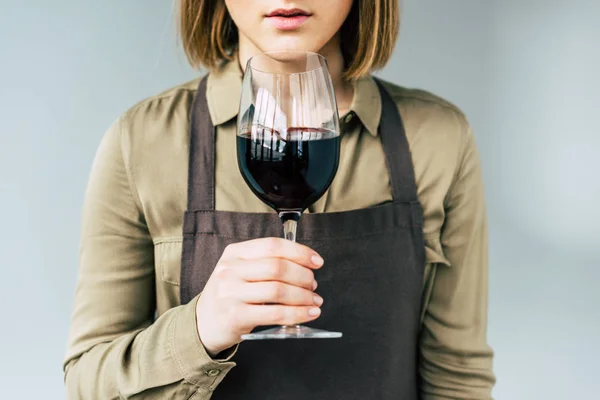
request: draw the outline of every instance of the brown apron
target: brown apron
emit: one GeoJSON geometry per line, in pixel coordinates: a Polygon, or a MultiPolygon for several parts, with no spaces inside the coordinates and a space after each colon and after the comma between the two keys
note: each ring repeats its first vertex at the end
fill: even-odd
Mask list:
{"type": "MultiPolygon", "coordinates": [[[[369,208],[344,212],[307,214],[300,219],[297,240],[322,254],[327,264],[315,274],[319,285],[318,291],[325,299],[321,317],[307,326],[344,332],[341,339],[274,340],[242,342],[234,359],[237,364],[216,389],[213,399],[284,399],[288,400],[353,399],[418,399],[418,340],[424,260],[423,219],[421,206],[418,200],[411,157],[402,121],[395,103],[378,81],[383,107],[379,131],[386,157],[393,195],[393,202],[369,208]]],[[[282,237],[282,226],[276,214],[215,211],[215,130],[208,111],[205,78],[201,83],[192,109],[188,197],[188,210],[185,214],[181,278],[181,301],[184,305],[201,292],[226,246],[232,243],[263,237],[282,237]]]]}

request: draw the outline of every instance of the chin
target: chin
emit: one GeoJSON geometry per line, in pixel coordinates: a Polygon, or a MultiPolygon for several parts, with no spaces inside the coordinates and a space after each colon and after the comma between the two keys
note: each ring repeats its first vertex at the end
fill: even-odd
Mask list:
{"type": "Polygon", "coordinates": [[[262,46],[261,51],[265,52],[288,51],[317,52],[323,47],[314,41],[308,38],[290,37],[278,37],[267,43],[262,46]]]}

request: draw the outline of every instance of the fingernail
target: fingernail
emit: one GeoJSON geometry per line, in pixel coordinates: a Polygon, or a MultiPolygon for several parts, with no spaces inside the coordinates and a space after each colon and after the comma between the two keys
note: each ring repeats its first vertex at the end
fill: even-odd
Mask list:
{"type": "Polygon", "coordinates": [[[323,298],[317,295],[315,295],[314,298],[314,303],[315,305],[320,307],[323,303],[324,302],[323,298]]]}
{"type": "Polygon", "coordinates": [[[313,286],[313,291],[317,289],[318,285],[317,281],[315,279],[313,282],[312,288],[313,286]]]}
{"type": "Polygon", "coordinates": [[[311,260],[315,266],[320,267],[324,264],[324,259],[317,255],[313,255],[311,260]]]}
{"type": "Polygon", "coordinates": [[[310,308],[308,314],[309,312],[309,315],[314,317],[315,316],[319,316],[321,313],[321,309],[319,308],[310,308]]]}

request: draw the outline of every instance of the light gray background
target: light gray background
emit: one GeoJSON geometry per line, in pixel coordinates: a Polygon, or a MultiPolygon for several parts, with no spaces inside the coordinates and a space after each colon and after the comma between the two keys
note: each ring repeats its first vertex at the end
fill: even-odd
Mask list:
{"type": "MultiPolygon", "coordinates": [[[[600,234],[600,184],[598,176],[600,169],[600,2],[592,0],[487,1],[475,0],[405,0],[402,33],[392,62],[380,75],[397,83],[429,89],[457,103],[468,115],[476,133],[485,174],[491,231],[490,302],[489,339],[496,352],[495,369],[498,379],[495,398],[516,400],[590,398],[597,390],[597,360],[600,355],[600,234]]],[[[135,102],[194,76],[176,44],[171,1],[163,0],[52,0],[0,1],[0,261],[1,275],[0,386],[3,398],[63,398],[61,360],[63,356],[76,276],[80,210],[90,165],[101,136],[114,119],[135,102]]]]}

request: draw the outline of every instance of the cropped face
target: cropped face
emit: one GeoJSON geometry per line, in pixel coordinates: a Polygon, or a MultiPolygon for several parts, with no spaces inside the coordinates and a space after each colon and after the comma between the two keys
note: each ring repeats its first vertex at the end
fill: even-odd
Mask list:
{"type": "Polygon", "coordinates": [[[249,47],[244,49],[250,53],[289,50],[318,52],[334,39],[349,13],[352,6],[353,0],[299,0],[295,1],[279,0],[224,0],[231,16],[239,31],[240,47],[249,47]]]}

